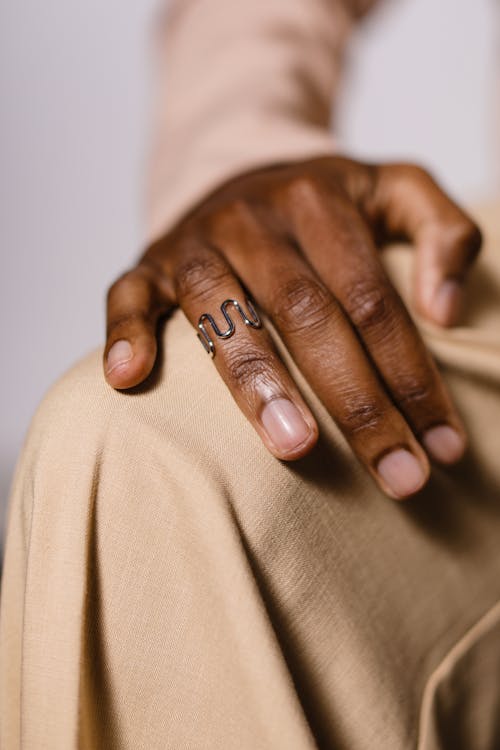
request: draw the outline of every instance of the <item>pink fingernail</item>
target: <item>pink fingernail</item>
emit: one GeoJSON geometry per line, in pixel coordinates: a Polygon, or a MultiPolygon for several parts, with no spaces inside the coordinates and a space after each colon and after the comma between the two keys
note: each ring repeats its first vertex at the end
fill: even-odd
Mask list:
{"type": "Polygon", "coordinates": [[[424,486],[426,479],[426,473],[417,458],[410,452],[404,449],[398,449],[386,455],[379,461],[377,468],[378,473],[395,497],[402,498],[413,494],[424,486]]]}
{"type": "Polygon", "coordinates": [[[108,354],[106,364],[106,373],[109,375],[114,370],[128,362],[133,358],[133,351],[131,345],[127,340],[119,340],[113,344],[108,354]]]}
{"type": "Polygon", "coordinates": [[[440,425],[428,430],[423,436],[422,441],[426,449],[434,459],[445,464],[452,464],[459,460],[463,455],[465,448],[465,440],[456,430],[447,425],[440,425]]]}
{"type": "Polygon", "coordinates": [[[439,324],[446,326],[455,324],[459,318],[462,304],[463,294],[463,286],[457,280],[447,279],[438,288],[433,300],[433,313],[434,317],[439,324]]]}
{"type": "Polygon", "coordinates": [[[279,398],[266,403],[261,416],[262,423],[270,439],[274,445],[280,452],[287,453],[303,444],[311,434],[311,428],[305,421],[301,413],[298,409],[289,399],[279,398]]]}

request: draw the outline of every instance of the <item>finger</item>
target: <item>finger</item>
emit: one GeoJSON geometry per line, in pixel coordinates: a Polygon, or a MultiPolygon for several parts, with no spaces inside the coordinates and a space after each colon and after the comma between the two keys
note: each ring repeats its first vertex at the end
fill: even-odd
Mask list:
{"type": "Polygon", "coordinates": [[[430,454],[435,460],[445,463],[453,463],[461,457],[465,449],[466,439],[464,427],[433,361],[403,303],[384,271],[365,223],[351,204],[343,203],[323,190],[314,196],[306,210],[294,211],[294,227],[296,234],[312,265],[343,307],[363,342],[394,401],[430,454]]]}
{"type": "Polygon", "coordinates": [[[376,168],[376,193],[374,208],[377,214],[382,215],[389,236],[403,235],[415,244],[417,252],[414,289],[416,305],[422,314],[438,325],[449,326],[458,323],[463,300],[464,284],[469,270],[480,249],[482,240],[480,230],[464,211],[450,200],[427,172],[412,165],[384,165],[376,168]]]}
{"type": "Polygon", "coordinates": [[[171,274],[175,281],[176,297],[187,317],[198,330],[205,347],[214,351],[214,363],[240,409],[252,424],[271,453],[280,459],[291,460],[301,457],[311,450],[318,437],[318,430],[314,418],[277,352],[268,333],[253,316],[244,291],[227,262],[216,250],[191,241],[188,248],[181,246],[172,259],[171,274]],[[243,320],[240,309],[247,318],[248,324],[243,320]],[[213,326],[208,317],[199,318],[206,315],[212,316],[213,326]],[[239,309],[233,303],[234,299],[240,305],[239,309]]]}
{"type": "Polygon", "coordinates": [[[155,277],[155,271],[147,266],[141,264],[117,280],[109,290],[107,298],[107,338],[104,354],[104,367],[106,379],[114,388],[123,389],[132,387],[142,382],[151,373],[157,354],[156,327],[159,316],[171,307],[173,302],[159,286],[155,277]]]}
{"type": "Polygon", "coordinates": [[[259,302],[269,315],[294,359],[315,392],[337,423],[355,453],[385,493],[400,500],[417,492],[429,478],[429,467],[425,454],[405,420],[394,406],[378,379],[353,330],[340,307],[309,266],[285,240],[277,240],[255,225],[253,234],[249,225],[245,229],[245,245],[241,234],[241,252],[232,255],[232,264],[249,282],[259,302]]]}

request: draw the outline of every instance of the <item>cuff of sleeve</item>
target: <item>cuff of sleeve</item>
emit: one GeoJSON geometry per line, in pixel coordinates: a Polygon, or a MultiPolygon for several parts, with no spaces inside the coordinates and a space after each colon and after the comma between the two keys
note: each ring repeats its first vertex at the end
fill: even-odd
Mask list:
{"type": "Polygon", "coordinates": [[[223,146],[224,142],[219,133],[213,147],[207,150],[207,144],[203,143],[203,153],[198,154],[192,144],[187,143],[179,148],[179,154],[190,154],[183,167],[172,162],[172,152],[168,162],[157,153],[158,165],[170,164],[168,171],[161,170],[154,174],[146,204],[146,245],[150,244],[171,230],[179,220],[216,189],[231,179],[254,169],[334,154],[335,142],[333,136],[321,128],[299,127],[278,140],[271,138],[262,122],[262,134],[240,151],[235,150],[229,155],[223,146]],[[171,188],[175,174],[175,189],[171,188]]]}

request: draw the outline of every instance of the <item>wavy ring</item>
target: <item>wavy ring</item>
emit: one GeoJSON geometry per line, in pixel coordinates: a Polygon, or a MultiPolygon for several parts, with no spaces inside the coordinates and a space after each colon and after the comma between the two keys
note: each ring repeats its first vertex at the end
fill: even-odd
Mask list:
{"type": "Polygon", "coordinates": [[[233,299],[227,299],[221,304],[220,309],[228,325],[227,330],[223,331],[220,330],[212,315],[205,313],[200,316],[198,323],[198,329],[201,331],[197,335],[205,350],[212,358],[215,356],[215,345],[211,336],[208,332],[205,326],[205,322],[209,323],[212,328],[215,335],[221,339],[226,339],[231,337],[235,331],[235,324],[226,308],[229,306],[236,308],[245,324],[251,328],[258,329],[262,327],[262,323],[257,313],[250,300],[246,297],[245,301],[251,317],[246,314],[243,308],[237,300],[233,299]]]}

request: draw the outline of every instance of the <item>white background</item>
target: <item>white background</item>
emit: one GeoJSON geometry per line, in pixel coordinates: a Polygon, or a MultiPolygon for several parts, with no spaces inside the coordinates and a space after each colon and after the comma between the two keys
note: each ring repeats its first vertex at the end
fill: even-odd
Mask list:
{"type": "MultiPolygon", "coordinates": [[[[49,384],[75,360],[103,341],[105,289],[138,253],[141,234],[142,165],[147,144],[149,60],[148,50],[156,0],[2,0],[0,6],[0,149],[1,343],[0,494],[6,497],[14,463],[32,413],[49,384]]],[[[340,141],[349,152],[372,159],[396,157],[413,158],[430,166],[453,193],[469,201],[498,190],[497,88],[498,0],[390,0],[363,27],[353,41],[337,117],[340,141]]]]}

